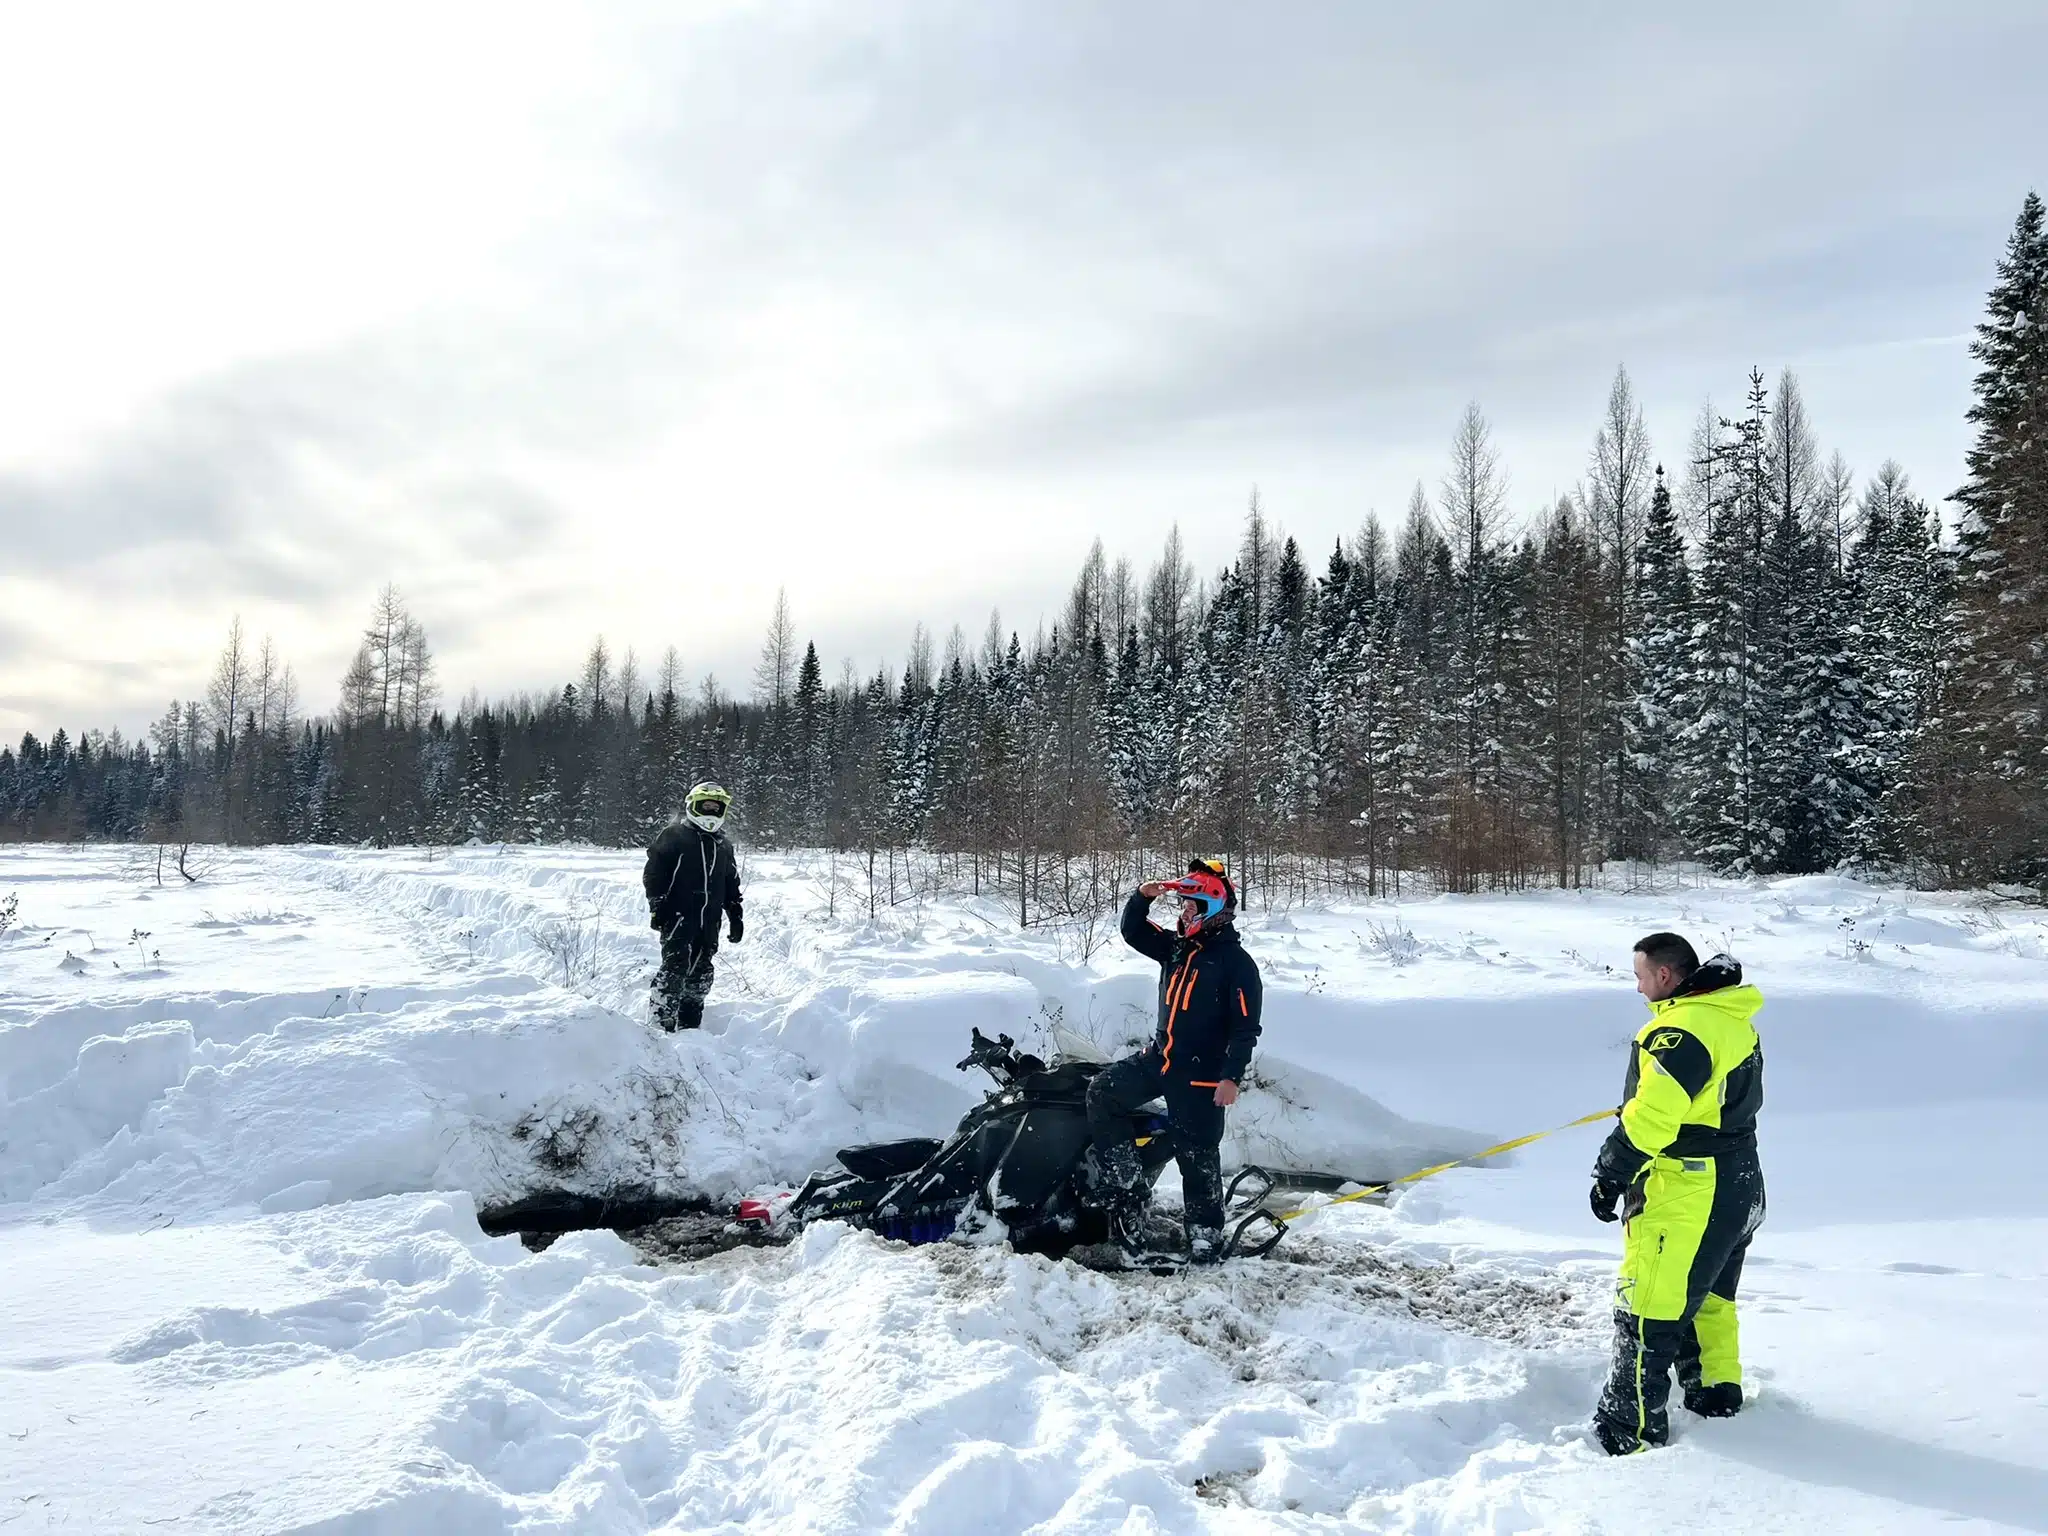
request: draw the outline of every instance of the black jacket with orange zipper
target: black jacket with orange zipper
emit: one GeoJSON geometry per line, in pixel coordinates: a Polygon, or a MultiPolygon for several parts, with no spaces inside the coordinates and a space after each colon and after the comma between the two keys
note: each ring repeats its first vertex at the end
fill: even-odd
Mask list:
{"type": "Polygon", "coordinates": [[[1121,934],[1130,946],[1161,965],[1157,1026],[1151,1052],[1160,1058],[1162,1076],[1200,1088],[1225,1080],[1241,1082],[1261,1032],[1262,985],[1257,965],[1242,946],[1232,923],[1208,927],[1192,936],[1180,937],[1149,921],[1150,900],[1134,891],[1122,912],[1121,934]]]}

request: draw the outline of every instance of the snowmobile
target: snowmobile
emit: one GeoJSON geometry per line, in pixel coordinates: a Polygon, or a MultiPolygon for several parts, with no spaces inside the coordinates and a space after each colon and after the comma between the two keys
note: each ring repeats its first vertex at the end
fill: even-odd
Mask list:
{"type": "MultiPolygon", "coordinates": [[[[914,1244],[936,1242],[999,1221],[1014,1249],[1060,1258],[1076,1247],[1107,1243],[1113,1235],[1104,1184],[1095,1159],[1086,1111],[1087,1086],[1108,1061],[1092,1044],[1064,1030],[1056,1030],[1057,1062],[1018,1050],[1010,1035],[991,1039],[972,1027],[970,1051],[956,1069],[981,1069],[996,1083],[982,1104],[967,1112],[949,1139],[914,1138],[840,1149],[835,1169],[812,1173],[786,1205],[756,1200],[742,1202],[738,1219],[761,1229],[795,1230],[815,1220],[833,1219],[914,1244]]],[[[1232,1179],[1227,1196],[1230,1236],[1225,1256],[1261,1256],[1276,1246],[1286,1227],[1262,1207],[1277,1181],[1259,1168],[1245,1168],[1232,1179]]],[[[1173,1155],[1172,1133],[1162,1103],[1135,1111],[1130,1123],[1148,1193],[1173,1155]]],[[[1137,1257],[1146,1265],[1167,1262],[1172,1256],[1162,1245],[1137,1257]]]]}

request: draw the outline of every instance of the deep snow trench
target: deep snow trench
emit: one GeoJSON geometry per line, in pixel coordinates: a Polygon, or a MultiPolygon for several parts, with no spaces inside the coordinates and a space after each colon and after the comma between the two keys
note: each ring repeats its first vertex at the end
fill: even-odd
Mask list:
{"type": "Polygon", "coordinates": [[[789,1183],[854,1141],[945,1131],[980,1090],[954,1067],[972,1025],[1038,1044],[1055,1021],[1116,1048],[1149,1027],[1151,970],[1116,947],[1091,955],[966,899],[850,915],[823,858],[749,859],[748,942],[725,950],[705,1032],[669,1038],[646,1027],[644,988],[655,955],[630,850],[281,850],[228,855],[201,885],[162,887],[120,848],[3,848],[0,895],[19,894],[20,924],[0,938],[0,1524],[27,1530],[615,1531],[2048,1530],[2048,1406],[2040,1394],[2048,1198],[2024,1173],[2048,1087],[2048,922],[2037,908],[1818,880],[1383,904],[1247,916],[1246,939],[1268,978],[1268,1034],[1227,1150],[1235,1159],[1385,1177],[1612,1103],[1639,1006],[1625,972],[1632,937],[1668,925],[1740,954],[1768,996],[1765,1155],[1772,1201],[1743,1302],[1753,1409],[1726,1425],[1681,1419],[1673,1450],[1609,1465],[1579,1432],[1604,1369],[1606,1292],[1618,1243],[1583,1211],[1594,1130],[1543,1142],[1515,1166],[1458,1170],[1379,1208],[1345,1206],[1303,1221],[1277,1255],[1195,1278],[1104,1274],[979,1246],[902,1247],[826,1225],[790,1245],[663,1265],[609,1233],[573,1234],[538,1255],[477,1228],[476,1209],[546,1186],[730,1198],[789,1183]]]}

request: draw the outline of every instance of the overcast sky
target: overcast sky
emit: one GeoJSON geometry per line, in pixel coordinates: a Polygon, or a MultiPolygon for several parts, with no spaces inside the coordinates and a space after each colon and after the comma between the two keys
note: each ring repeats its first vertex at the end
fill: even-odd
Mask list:
{"type": "Polygon", "coordinates": [[[913,621],[980,632],[993,605],[1026,632],[1058,604],[1092,537],[1144,564],[1177,521],[1204,572],[1229,557],[1250,488],[1317,559],[1371,509],[1397,516],[1418,476],[1434,487],[1462,404],[1489,413],[1523,514],[1578,481],[1615,365],[1632,370],[1659,455],[1676,463],[1703,400],[1735,408],[1749,365],[1798,370],[1821,441],[1866,474],[1889,455],[1938,496],[1961,477],[1970,327],[2026,188],[2048,186],[2048,5],[1722,5],[1659,21],[1643,6],[988,4],[601,7],[10,5],[0,8],[0,734],[142,722],[200,690],[231,615],[275,637],[324,711],[380,583],[397,581],[430,631],[448,696],[560,685],[598,632],[743,691],[778,585],[832,669],[900,658],[913,621]]]}

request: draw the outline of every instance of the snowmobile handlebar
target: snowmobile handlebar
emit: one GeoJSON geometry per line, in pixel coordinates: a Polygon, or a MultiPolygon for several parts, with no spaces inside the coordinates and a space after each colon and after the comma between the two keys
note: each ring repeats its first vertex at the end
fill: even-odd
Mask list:
{"type": "Polygon", "coordinates": [[[1037,1056],[1016,1051],[1014,1038],[1002,1033],[994,1039],[984,1036],[977,1026],[971,1026],[971,1046],[969,1054],[956,1065],[956,1070],[965,1071],[977,1067],[985,1071],[1002,1087],[1011,1086],[1018,1077],[1045,1070],[1045,1063],[1037,1056]]]}

